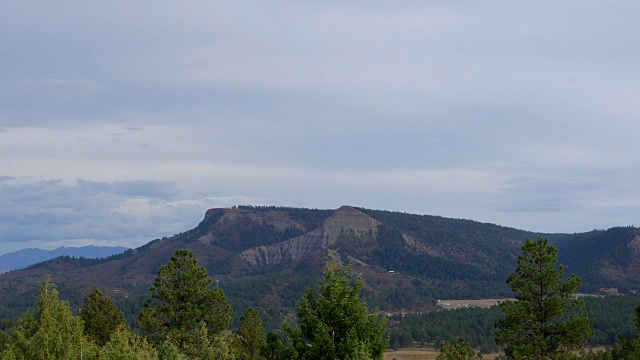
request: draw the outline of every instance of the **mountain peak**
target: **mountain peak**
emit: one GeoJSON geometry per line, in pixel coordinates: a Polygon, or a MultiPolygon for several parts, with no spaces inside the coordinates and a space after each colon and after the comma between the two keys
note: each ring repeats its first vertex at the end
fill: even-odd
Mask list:
{"type": "Polygon", "coordinates": [[[353,207],[345,205],[336,210],[330,217],[325,220],[322,226],[327,233],[331,232],[334,242],[339,234],[335,234],[336,230],[340,232],[347,230],[353,230],[356,234],[365,232],[367,233],[371,232],[375,233],[377,230],[377,226],[381,224],[379,221],[353,207]]]}

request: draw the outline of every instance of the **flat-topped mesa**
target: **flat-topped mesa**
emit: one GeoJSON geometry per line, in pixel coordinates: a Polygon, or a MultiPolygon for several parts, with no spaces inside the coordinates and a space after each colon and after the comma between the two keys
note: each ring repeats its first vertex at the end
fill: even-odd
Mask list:
{"type": "Polygon", "coordinates": [[[270,225],[281,231],[290,228],[295,228],[301,230],[305,230],[301,225],[290,218],[286,212],[282,211],[270,211],[266,212],[241,209],[234,208],[225,210],[223,216],[216,222],[219,224],[226,222],[235,222],[245,220],[255,222],[261,225],[270,225]]]}
{"type": "Polygon", "coordinates": [[[269,246],[262,246],[244,251],[240,256],[251,265],[255,266],[274,265],[286,260],[290,260],[294,261],[321,250],[331,247],[336,241],[340,235],[346,232],[350,232],[357,236],[373,234],[375,236],[378,227],[381,223],[360,211],[350,206],[342,206],[323,222],[320,227],[293,239],[269,246]]]}

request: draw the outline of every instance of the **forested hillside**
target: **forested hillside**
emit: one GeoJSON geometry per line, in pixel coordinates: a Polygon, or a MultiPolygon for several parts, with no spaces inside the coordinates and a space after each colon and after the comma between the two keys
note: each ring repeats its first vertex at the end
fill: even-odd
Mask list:
{"type": "Polygon", "coordinates": [[[96,246],[90,245],[82,247],[60,247],[53,250],[46,250],[33,248],[29,249],[25,249],[0,255],[0,273],[11,270],[26,268],[31,265],[52,259],[62,256],[68,256],[78,258],[105,258],[117,254],[122,253],[128,249],[124,247],[116,247],[96,246]]]}
{"type": "Polygon", "coordinates": [[[363,295],[365,281],[352,262],[344,266],[337,251],[329,251],[324,269],[313,286],[307,286],[294,303],[295,312],[280,323],[279,330],[267,332],[263,325],[261,312],[250,306],[243,312],[238,324],[231,327],[233,309],[224,290],[212,284],[205,268],[197,265],[197,259],[191,251],[179,248],[159,269],[139,315],[128,325],[123,314],[110,297],[96,289],[84,298],[77,312],[69,302],[60,300],[57,286],[48,279],[40,284],[33,310],[17,320],[0,319],[0,359],[77,359],[112,360],[125,358],[135,360],[203,359],[210,360],[253,359],[257,360],[348,359],[381,360],[388,347],[435,347],[441,351],[440,360],[472,359],[486,353],[504,352],[508,358],[527,359],[531,356],[510,350],[518,344],[528,355],[548,350],[551,358],[597,360],[630,360],[640,355],[640,294],[585,297],[584,337],[577,335],[575,320],[583,301],[574,297],[578,286],[568,289],[569,284],[579,285],[580,279],[574,276],[563,280],[562,269],[557,267],[557,249],[543,238],[525,243],[516,271],[509,275],[509,283],[516,294],[516,301],[508,300],[488,309],[471,308],[433,311],[427,313],[386,316],[372,311],[363,295]],[[515,314],[509,309],[533,302],[534,307],[521,307],[515,322],[504,321],[515,314]],[[584,352],[584,345],[611,347],[608,351],[584,352]],[[515,335],[506,345],[497,332],[506,330],[515,335]],[[552,330],[535,341],[528,340],[548,325],[552,330]],[[579,351],[584,355],[578,356],[570,350],[579,351]],[[531,263],[530,271],[521,271],[531,263]]]}
{"type": "Polygon", "coordinates": [[[596,293],[602,288],[617,288],[622,292],[640,289],[640,239],[637,228],[617,228],[580,234],[539,234],[476,221],[357,208],[346,206],[336,210],[243,206],[208,210],[198,227],[173,236],[162,238],[115,256],[97,260],[62,257],[21,270],[0,275],[0,311],[10,317],[20,316],[32,303],[39,283],[49,275],[58,286],[61,298],[69,300],[72,306],[79,306],[82,298],[98,287],[111,296],[131,322],[142,307],[158,268],[167,262],[175,250],[183,248],[193,252],[201,265],[206,268],[213,282],[227,293],[232,307],[237,310],[234,316],[236,325],[242,312],[252,305],[259,309],[268,328],[277,328],[282,319],[292,314],[295,302],[301,295],[305,286],[314,284],[324,268],[327,254],[334,253],[344,263],[350,262],[365,281],[363,294],[372,306],[388,313],[435,310],[436,299],[463,299],[510,296],[511,292],[504,280],[511,272],[525,238],[547,237],[560,248],[560,262],[565,264],[568,273],[573,272],[583,278],[582,291],[596,293]]]}

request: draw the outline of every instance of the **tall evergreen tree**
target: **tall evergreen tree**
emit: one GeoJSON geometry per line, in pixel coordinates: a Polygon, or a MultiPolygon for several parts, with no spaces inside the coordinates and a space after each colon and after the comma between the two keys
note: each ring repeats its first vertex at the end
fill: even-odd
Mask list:
{"type": "Polygon", "coordinates": [[[384,334],[386,330],[386,318],[369,313],[366,302],[360,295],[363,284],[362,279],[355,277],[351,271],[351,265],[343,267],[330,260],[327,265],[318,294],[312,288],[307,288],[302,299],[297,305],[297,318],[299,329],[295,329],[285,322],[284,330],[289,342],[289,356],[296,359],[316,360],[329,359],[370,359],[377,360],[382,359],[384,352],[388,345],[388,339],[384,334]]]}
{"type": "Polygon", "coordinates": [[[535,240],[527,239],[522,248],[524,254],[519,257],[515,273],[510,275],[507,282],[516,294],[516,301],[502,301],[499,305],[507,317],[497,323],[496,342],[505,345],[505,355],[515,359],[554,359],[572,350],[581,348],[592,334],[591,322],[583,308],[584,304],[574,297],[581,285],[581,279],[574,274],[563,281],[563,267],[556,268],[557,262],[557,248],[549,244],[548,239],[539,238],[535,240]]]}
{"type": "Polygon", "coordinates": [[[239,360],[255,360],[262,359],[261,352],[266,343],[265,332],[258,311],[250,307],[241,318],[239,330],[234,333],[234,342],[237,352],[239,360]]]}
{"type": "Polygon", "coordinates": [[[119,326],[126,325],[126,322],[123,313],[119,311],[117,307],[110,298],[104,295],[99,289],[95,289],[84,301],[80,311],[80,315],[83,320],[84,326],[84,332],[87,337],[96,342],[99,346],[103,346],[110,340],[111,336],[119,326]]]}
{"type": "Polygon", "coordinates": [[[212,340],[228,327],[231,321],[231,308],[222,289],[208,289],[212,281],[207,277],[206,268],[197,265],[197,260],[191,251],[182,249],[176,251],[168,263],[164,265],[159,269],[157,277],[151,287],[151,297],[145,304],[138,321],[138,326],[154,344],[170,341],[181,351],[191,348],[195,334],[201,332],[203,323],[207,336],[212,340]]]}
{"type": "Polygon", "coordinates": [[[281,338],[279,335],[273,332],[269,332],[266,336],[266,343],[262,350],[263,357],[267,360],[276,360],[280,359],[281,354],[285,348],[281,338]]]}
{"type": "Polygon", "coordinates": [[[1,359],[16,359],[41,360],[58,359],[62,360],[88,358],[96,355],[97,351],[96,347],[84,337],[81,317],[73,315],[68,302],[59,300],[56,288],[48,279],[40,285],[40,293],[37,299],[35,311],[21,318],[10,342],[1,355],[1,359]]]}

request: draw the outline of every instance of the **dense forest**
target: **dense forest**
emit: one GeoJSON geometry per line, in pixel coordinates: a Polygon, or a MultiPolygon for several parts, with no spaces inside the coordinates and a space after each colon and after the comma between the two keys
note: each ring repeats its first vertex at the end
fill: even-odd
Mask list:
{"type": "MultiPolygon", "coordinates": [[[[84,350],[94,346],[95,355],[107,351],[105,346],[131,346],[154,358],[179,358],[239,358],[239,343],[245,341],[229,334],[260,328],[266,339],[253,353],[266,358],[315,358],[306,347],[316,341],[321,349],[337,339],[314,339],[312,328],[336,332],[300,308],[301,302],[330,318],[336,314],[316,302],[327,283],[327,258],[350,269],[337,278],[350,280],[332,290],[357,288],[357,298],[350,292],[337,292],[358,306],[354,310],[373,338],[348,340],[352,345],[361,342],[361,346],[325,348],[355,358],[377,358],[382,343],[394,348],[409,346],[431,346],[457,354],[484,353],[498,350],[514,358],[539,350],[537,357],[594,344],[610,347],[613,359],[624,359],[621,354],[634,354],[638,333],[633,318],[640,295],[632,294],[639,282],[634,273],[637,263],[633,245],[639,240],[639,230],[633,227],[598,230],[582,234],[550,234],[530,240],[539,234],[465,220],[344,207],[334,211],[268,207],[245,207],[209,210],[196,228],[105,259],[78,259],[62,257],[3,275],[0,279],[1,342],[7,359],[34,345],[48,314],[62,311],[68,324],[75,324],[68,334],[70,349],[79,343],[84,350]],[[546,276],[543,283],[552,285],[537,302],[548,304],[559,321],[537,320],[541,328],[558,328],[549,334],[538,334],[539,339],[563,335],[551,343],[564,344],[562,348],[545,347],[546,339],[526,345],[517,343],[520,319],[536,312],[529,284],[533,276],[546,276]],[[78,324],[86,327],[92,320],[90,305],[108,301],[118,329],[91,341],[77,335],[78,324]],[[490,309],[437,310],[436,299],[511,298],[517,298],[490,309]],[[175,311],[166,306],[177,299],[186,305],[195,299],[213,307],[198,310],[198,314],[217,314],[207,317],[181,314],[182,319],[200,319],[175,327],[176,321],[164,321],[175,311]],[[577,290],[595,293],[614,285],[627,295],[572,299],[577,290]],[[193,272],[198,285],[195,297],[185,296],[182,290],[167,291],[167,284],[178,283],[181,290],[193,280],[183,275],[193,272]],[[181,266],[192,264],[172,274],[166,268],[178,268],[175,256],[182,255],[181,266]],[[246,254],[259,254],[253,263],[246,254]],[[105,296],[94,295],[98,286],[105,296]],[[267,357],[264,346],[269,347],[271,357],[267,357]],[[373,349],[363,344],[377,344],[373,349]]],[[[331,291],[326,302],[332,304],[331,291]]]]}
{"type": "MultiPolygon", "coordinates": [[[[176,235],[155,240],[119,255],[101,259],[79,259],[63,257],[32,266],[27,269],[0,275],[0,311],[5,317],[18,318],[29,307],[37,293],[37,285],[48,273],[57,285],[61,299],[68,300],[74,308],[78,308],[84,296],[97,286],[111,295],[131,325],[144,304],[150,284],[158,269],[167,262],[175,249],[184,248],[193,251],[211,276],[229,295],[229,302],[237,312],[232,326],[237,326],[242,312],[253,305],[262,315],[266,327],[277,329],[303,293],[305,285],[313,285],[323,271],[322,254],[330,249],[337,249],[344,262],[353,259],[366,282],[362,292],[370,305],[388,313],[434,310],[437,299],[476,299],[492,297],[510,297],[511,291],[505,280],[510,273],[524,239],[541,235],[536,233],[468,220],[347,207],[336,210],[326,210],[263,206],[241,206],[226,209],[210,209],[197,227],[176,235]],[[270,258],[280,258],[279,262],[261,263],[248,263],[243,254],[258,247],[269,248],[270,258]],[[322,251],[303,253],[293,260],[291,253],[310,248],[309,243],[327,240],[322,251]],[[374,224],[362,231],[353,229],[351,225],[363,222],[374,224]],[[292,245],[297,239],[303,239],[304,244],[292,245]],[[388,271],[394,271],[393,277],[387,276],[388,271]]],[[[558,247],[560,261],[568,272],[576,273],[582,280],[581,292],[599,293],[601,288],[616,288],[622,293],[640,289],[640,277],[636,274],[638,266],[630,247],[639,234],[639,229],[629,227],[595,231],[579,234],[542,234],[558,247]]]]}
{"type": "MultiPolygon", "coordinates": [[[[497,305],[488,309],[482,308],[465,308],[449,310],[443,310],[420,314],[393,315],[389,320],[390,345],[394,348],[417,346],[434,346],[439,347],[444,340],[453,341],[459,337],[465,338],[474,348],[478,348],[482,353],[489,353],[498,350],[494,337],[494,324],[505,316],[497,305]]],[[[632,338],[640,335],[634,324],[634,309],[640,302],[640,294],[632,295],[612,295],[604,297],[584,297],[585,308],[593,324],[592,328],[594,333],[587,343],[591,346],[612,346],[617,342],[620,335],[626,338],[632,338]]]]}
{"type": "MultiPolygon", "coordinates": [[[[283,321],[279,329],[264,330],[261,313],[249,305],[236,325],[232,325],[232,308],[224,291],[218,287],[212,289],[206,268],[198,266],[194,254],[187,250],[177,250],[168,263],[161,267],[141,310],[131,326],[113,301],[97,289],[85,298],[75,316],[69,302],[59,299],[59,288],[47,280],[40,285],[33,310],[17,319],[0,319],[0,359],[229,359],[381,359],[385,349],[413,346],[433,346],[441,349],[440,360],[471,359],[486,353],[505,351],[506,358],[527,359],[526,354],[546,353],[560,355],[565,359],[578,358],[567,350],[602,345],[611,350],[584,353],[581,357],[590,360],[606,359],[619,360],[636,359],[640,352],[640,295],[616,295],[575,300],[572,295],[581,283],[575,275],[563,280],[562,269],[556,269],[557,249],[541,238],[523,245],[525,255],[519,257],[516,272],[510,275],[508,282],[517,293],[516,302],[506,301],[489,309],[473,308],[433,311],[427,313],[383,316],[370,309],[363,293],[365,282],[353,270],[351,265],[341,266],[336,253],[331,254],[323,275],[319,273],[317,285],[304,288],[304,297],[295,300],[296,316],[283,321]],[[531,331],[512,326],[507,320],[512,316],[535,318],[535,308],[517,307],[530,301],[541,302],[557,315],[552,318],[538,318],[551,328],[567,324],[567,329],[558,328],[547,335],[541,334],[544,343],[567,343],[562,348],[518,344],[521,335],[503,341],[505,334],[531,331]],[[540,300],[534,300],[538,292],[527,285],[520,290],[520,284],[545,284],[540,300]],[[579,319],[584,319],[584,336],[571,335],[577,328],[579,319]],[[566,290],[571,281],[576,282],[572,290],[566,290]],[[567,330],[567,336],[558,335],[567,330]]],[[[537,336],[535,329],[527,336],[537,336]]]]}
{"type": "Polygon", "coordinates": [[[243,314],[235,331],[227,332],[232,320],[232,309],[222,288],[212,288],[205,268],[196,265],[197,261],[191,251],[181,249],[176,251],[167,264],[160,267],[157,277],[150,289],[151,296],[146,301],[135,324],[136,332],[127,323],[124,316],[114,303],[97,288],[83,302],[75,316],[68,301],[60,300],[57,287],[48,279],[41,283],[34,308],[18,320],[5,319],[0,322],[0,359],[93,359],[97,360],[118,359],[196,359],[219,360],[252,359],[381,359],[388,345],[385,317],[370,312],[361,292],[364,281],[353,274],[351,265],[343,266],[330,258],[317,290],[307,287],[302,298],[298,300],[296,316],[291,322],[284,320],[281,334],[265,331],[258,311],[250,307],[243,314]]]}

